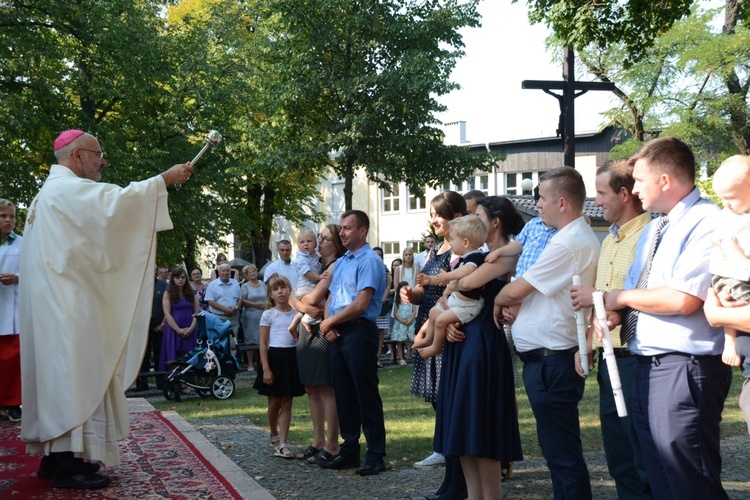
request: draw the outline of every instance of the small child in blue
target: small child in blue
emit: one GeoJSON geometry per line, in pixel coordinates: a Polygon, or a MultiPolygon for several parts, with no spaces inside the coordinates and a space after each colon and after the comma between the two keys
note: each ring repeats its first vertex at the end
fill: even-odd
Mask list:
{"type": "Polygon", "coordinates": [[[442,272],[436,276],[418,275],[418,283],[422,285],[447,285],[444,295],[450,294],[447,301],[448,309],[444,309],[439,301],[430,311],[429,319],[421,329],[413,346],[423,358],[431,357],[441,354],[446,335],[446,329],[449,324],[458,322],[465,324],[478,316],[484,304],[482,288],[470,290],[455,290],[457,281],[471,274],[484,262],[485,255],[479,249],[486,240],[488,231],[477,215],[467,215],[450,221],[449,243],[454,254],[460,257],[457,267],[449,272],[442,272]]]}
{"type": "MultiPolygon", "coordinates": [[[[302,229],[298,235],[298,251],[292,264],[297,274],[297,283],[294,289],[294,294],[297,299],[301,299],[306,295],[310,293],[321,278],[322,267],[319,256],[316,251],[317,245],[317,239],[314,232],[309,229],[302,229]]],[[[296,334],[297,328],[301,320],[306,329],[310,332],[310,325],[319,323],[321,321],[300,312],[289,327],[290,333],[296,334]]]]}
{"type": "Polygon", "coordinates": [[[396,351],[399,358],[399,365],[403,366],[407,363],[404,358],[404,344],[413,342],[415,335],[415,320],[417,311],[417,307],[410,303],[402,302],[400,295],[401,288],[405,286],[410,286],[407,281],[401,281],[397,286],[395,293],[393,317],[394,317],[394,324],[391,330],[391,340],[397,342],[396,347],[396,351]]]}

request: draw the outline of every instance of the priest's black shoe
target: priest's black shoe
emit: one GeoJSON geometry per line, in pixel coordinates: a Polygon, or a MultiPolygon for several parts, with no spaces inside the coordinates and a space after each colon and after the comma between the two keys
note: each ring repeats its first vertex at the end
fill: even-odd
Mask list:
{"type": "MultiPolygon", "coordinates": [[[[43,455],[37,474],[38,477],[48,479],[53,477],[57,468],[57,463],[56,454],[43,455]]],[[[101,467],[99,463],[95,462],[89,462],[82,459],[75,459],[75,472],[84,473],[96,473],[101,467]]]]}
{"type": "Polygon", "coordinates": [[[74,475],[66,477],[54,477],[50,483],[53,488],[87,489],[97,489],[105,487],[111,484],[112,480],[108,477],[95,473],[89,474],[83,473],[79,473],[74,475]]]}
{"type": "Polygon", "coordinates": [[[349,458],[339,454],[327,462],[320,464],[321,468],[338,470],[343,469],[355,468],[360,466],[360,461],[353,458],[349,458]]]}
{"type": "Polygon", "coordinates": [[[364,466],[356,470],[356,473],[361,476],[367,476],[376,475],[386,470],[384,463],[382,461],[378,462],[366,462],[364,466]]]}

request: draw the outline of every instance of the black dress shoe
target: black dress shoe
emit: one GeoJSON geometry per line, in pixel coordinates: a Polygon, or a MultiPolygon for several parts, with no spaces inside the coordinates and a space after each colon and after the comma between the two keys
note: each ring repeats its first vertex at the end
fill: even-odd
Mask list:
{"type": "Polygon", "coordinates": [[[321,468],[339,470],[344,469],[355,468],[360,466],[360,461],[353,458],[350,458],[337,454],[334,458],[320,465],[321,468]]]}
{"type": "MultiPolygon", "coordinates": [[[[43,456],[37,473],[38,477],[46,479],[52,478],[57,468],[57,462],[55,454],[43,456]]],[[[82,459],[75,459],[75,471],[79,473],[90,474],[96,473],[102,467],[98,462],[89,462],[82,459]]]]}
{"type": "Polygon", "coordinates": [[[426,495],[424,498],[427,500],[463,500],[467,498],[467,493],[462,493],[459,495],[452,495],[445,493],[443,494],[436,494],[426,495]]]}
{"type": "Polygon", "coordinates": [[[112,480],[108,477],[96,473],[90,474],[80,473],[72,476],[60,478],[53,478],[50,485],[54,488],[87,489],[97,489],[105,487],[111,484],[112,480]]]}
{"type": "Polygon", "coordinates": [[[386,470],[384,463],[382,462],[366,462],[364,466],[356,470],[356,473],[361,476],[369,476],[376,475],[386,470]]]}

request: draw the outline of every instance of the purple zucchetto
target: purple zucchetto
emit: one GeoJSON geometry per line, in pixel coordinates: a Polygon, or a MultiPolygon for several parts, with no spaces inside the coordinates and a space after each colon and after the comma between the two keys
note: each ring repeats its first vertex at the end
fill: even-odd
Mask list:
{"type": "Polygon", "coordinates": [[[70,129],[72,130],[67,130],[58,135],[54,142],[53,151],[56,151],[64,147],[69,144],[73,141],[78,137],[86,133],[80,130],[70,129]]]}

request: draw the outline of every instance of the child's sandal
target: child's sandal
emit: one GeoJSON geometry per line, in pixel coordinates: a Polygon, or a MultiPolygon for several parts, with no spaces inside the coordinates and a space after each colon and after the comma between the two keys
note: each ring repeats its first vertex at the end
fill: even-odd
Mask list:
{"type": "Polygon", "coordinates": [[[275,450],[274,456],[281,457],[287,459],[294,458],[294,454],[287,443],[283,443],[278,446],[275,450]]]}

